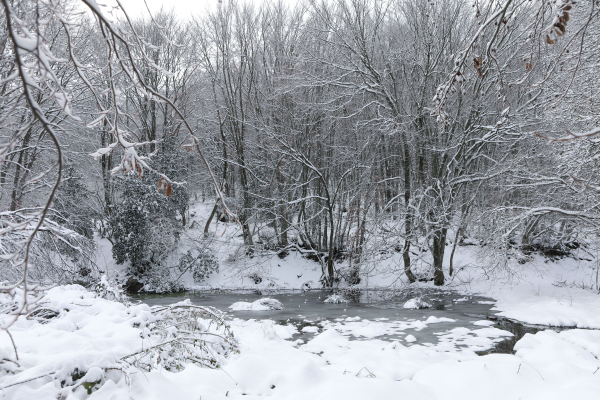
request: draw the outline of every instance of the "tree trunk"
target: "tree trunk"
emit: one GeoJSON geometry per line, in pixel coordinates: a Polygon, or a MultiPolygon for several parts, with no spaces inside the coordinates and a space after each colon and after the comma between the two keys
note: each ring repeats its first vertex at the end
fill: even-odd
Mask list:
{"type": "Polygon", "coordinates": [[[445,279],[443,269],[443,260],[445,251],[446,241],[447,228],[439,228],[434,231],[433,240],[433,248],[432,248],[434,268],[434,284],[437,286],[443,286],[445,279]]]}
{"type": "Polygon", "coordinates": [[[220,199],[218,199],[215,204],[211,213],[205,225],[204,231],[204,235],[205,237],[208,236],[209,231],[209,227],[212,221],[212,220],[216,213],[218,209],[218,205],[220,201],[220,199]]]}

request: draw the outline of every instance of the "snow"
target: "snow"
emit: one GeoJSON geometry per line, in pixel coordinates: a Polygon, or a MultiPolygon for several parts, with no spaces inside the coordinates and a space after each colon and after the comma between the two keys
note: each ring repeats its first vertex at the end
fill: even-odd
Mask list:
{"type": "MultiPolygon", "coordinates": [[[[477,240],[466,238],[461,242],[472,245],[457,247],[454,257],[454,276],[450,277],[447,272],[451,251],[445,251],[444,265],[447,281],[444,288],[463,293],[463,300],[459,304],[469,302],[472,295],[478,294],[495,300],[475,300],[480,304],[493,304],[495,313],[501,316],[531,324],[600,329],[600,297],[595,291],[579,287],[583,284],[593,284],[593,270],[598,262],[583,250],[575,251],[573,258],[566,258],[552,261],[538,255],[530,255],[526,264],[520,265],[514,256],[503,268],[490,269],[490,257],[479,244],[477,240]],[[556,282],[566,282],[564,286],[557,286],[556,282]]],[[[241,250],[240,227],[235,224],[216,221],[211,226],[207,240],[219,261],[220,271],[209,276],[204,282],[194,283],[190,273],[184,275],[185,285],[192,289],[238,289],[262,292],[275,289],[290,290],[302,290],[319,287],[319,281],[322,272],[319,264],[304,258],[298,251],[290,251],[288,256],[282,259],[276,253],[262,252],[249,257],[241,250]],[[255,276],[261,277],[260,283],[256,283],[255,276]]],[[[402,290],[409,287],[402,268],[401,253],[396,252],[373,261],[374,265],[363,272],[358,288],[402,290]]],[[[202,238],[204,225],[214,206],[212,202],[199,202],[191,206],[190,212],[191,236],[195,232],[202,238]]],[[[125,266],[116,266],[111,258],[110,243],[105,238],[99,241],[99,264],[109,270],[109,277],[120,274],[125,266]]],[[[433,283],[418,282],[410,285],[411,289],[434,288],[433,283]]],[[[261,235],[268,235],[267,231],[263,229],[261,235]]]]}
{"type": "Polygon", "coordinates": [[[213,399],[228,398],[249,399],[267,396],[283,400],[312,398],[337,400],[406,398],[411,399],[536,399],[596,399],[600,389],[600,373],[595,373],[600,367],[600,331],[574,329],[557,333],[550,330],[525,335],[515,346],[516,354],[494,354],[479,356],[474,351],[486,349],[511,334],[474,319],[471,328],[464,327],[438,332],[438,343],[422,343],[405,331],[446,322],[451,319],[432,315],[422,320],[391,321],[383,319],[347,318],[340,321],[321,321],[318,326],[304,326],[301,332],[313,334],[306,342],[294,339],[300,332],[292,324],[282,325],[269,320],[246,320],[237,318],[230,320],[231,327],[239,342],[239,353],[230,355],[220,370],[205,369],[189,364],[179,373],[159,369],[146,373],[131,366],[122,371],[106,369],[145,344],[143,323],[152,320],[151,308],[143,304],[129,306],[101,298],[77,285],[52,288],[44,301],[46,306],[60,311],[58,317],[43,321],[21,318],[10,328],[20,354],[17,362],[8,335],[0,335],[0,356],[5,360],[0,366],[0,388],[5,399],[49,400],[58,398],[99,400],[120,399],[213,399]],[[75,368],[84,373],[81,382],[99,382],[90,396],[82,386],[70,394],[59,382],[70,379],[75,368]],[[403,340],[381,340],[383,334],[406,335],[403,340]]]}
{"type": "Polygon", "coordinates": [[[276,310],[280,310],[284,309],[283,304],[279,301],[275,299],[266,298],[262,298],[251,303],[247,302],[237,302],[233,304],[229,307],[232,311],[259,311],[276,310]]]}
{"type": "Polygon", "coordinates": [[[490,326],[494,325],[494,323],[493,321],[485,320],[479,320],[481,321],[477,321],[473,322],[473,325],[480,326],[490,326]]]}
{"type": "Polygon", "coordinates": [[[409,300],[405,303],[403,307],[406,309],[424,309],[431,308],[431,304],[428,303],[424,301],[420,298],[414,298],[409,300]]]}
{"type": "Polygon", "coordinates": [[[405,339],[407,343],[412,343],[417,341],[416,337],[413,335],[407,335],[405,339]]]}
{"type": "Polygon", "coordinates": [[[342,296],[340,295],[335,294],[330,296],[325,300],[324,299],[324,303],[331,303],[335,304],[342,303],[348,303],[349,301],[342,296]]]}
{"type": "MultiPolygon", "coordinates": [[[[431,282],[419,282],[408,286],[402,274],[400,252],[380,261],[361,278],[360,288],[410,289],[413,293],[403,306],[416,316],[408,320],[369,319],[369,314],[312,322],[301,327],[265,319],[230,319],[231,328],[239,342],[239,352],[224,360],[221,369],[211,370],[188,364],[181,373],[158,368],[148,373],[130,365],[123,369],[122,357],[149,345],[145,325],[153,319],[150,308],[144,304],[128,305],[103,299],[77,285],[56,287],[49,291],[44,304],[60,313],[56,318],[41,320],[20,318],[9,330],[18,348],[18,361],[8,334],[0,335],[0,389],[5,399],[53,400],[57,398],[102,400],[123,399],[250,399],[267,396],[280,400],[312,398],[333,400],[374,399],[567,399],[596,400],[600,391],[600,331],[582,328],[600,329],[600,296],[580,282],[588,282],[593,261],[571,258],[551,261],[533,254],[524,266],[516,263],[505,270],[491,270],[479,254],[479,246],[458,246],[454,259],[456,272],[441,290],[456,290],[462,297],[454,302],[456,308],[474,303],[494,305],[492,312],[499,316],[531,324],[573,327],[559,333],[549,330],[526,335],[515,343],[515,354],[477,355],[513,335],[480,316],[474,317],[463,326],[448,329],[441,323],[455,321],[431,310],[422,319],[419,309],[436,299],[420,298],[419,289],[436,290],[431,282]],[[91,384],[100,381],[90,396],[82,386],[70,394],[60,381],[72,379],[74,369],[84,373],[79,381],[91,384]],[[434,336],[423,339],[419,332],[437,327],[434,336]],[[475,298],[475,294],[490,297],[494,301],[475,298]]],[[[283,260],[275,254],[258,253],[250,257],[239,253],[239,232],[233,223],[212,225],[209,239],[221,269],[199,284],[185,276],[186,284],[195,289],[248,289],[255,291],[317,288],[322,268],[293,250],[283,260]]],[[[127,267],[113,264],[108,240],[96,238],[99,244],[98,262],[113,280],[127,267]]],[[[265,297],[253,303],[241,302],[230,305],[232,310],[278,310],[276,300],[265,297]]],[[[213,206],[207,203],[194,205],[195,221],[201,233],[204,218],[213,206]]]]}
{"type": "MultiPolygon", "coordinates": [[[[480,276],[474,280],[476,269],[469,271],[472,280],[461,289],[473,293],[480,293],[486,296],[496,299],[494,310],[496,315],[535,325],[558,326],[596,329],[600,329],[600,295],[594,290],[584,289],[579,286],[591,278],[588,261],[571,258],[566,258],[555,261],[549,261],[541,256],[535,255],[532,260],[519,268],[518,275],[505,279],[501,277],[497,279],[491,279],[480,276]],[[557,285],[558,281],[566,284],[557,285]]],[[[467,259],[471,255],[467,253],[462,258],[467,259]]]]}

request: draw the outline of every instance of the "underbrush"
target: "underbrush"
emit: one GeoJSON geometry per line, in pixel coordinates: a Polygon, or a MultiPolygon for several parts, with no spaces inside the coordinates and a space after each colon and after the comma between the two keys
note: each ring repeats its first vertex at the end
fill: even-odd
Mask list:
{"type": "MultiPolygon", "coordinates": [[[[167,370],[173,372],[182,371],[189,363],[208,368],[220,368],[230,354],[237,351],[237,341],[221,312],[213,308],[195,306],[189,300],[171,305],[150,307],[144,304],[133,304],[118,286],[104,278],[94,293],[78,285],[61,286],[51,289],[32,312],[17,319],[6,332],[10,333],[0,343],[0,390],[11,399],[11,394],[40,391],[47,397],[50,390],[53,398],[66,399],[72,395],[81,399],[100,389],[108,382],[123,387],[131,386],[133,376],[140,371],[167,370]]],[[[5,326],[13,317],[10,312],[18,305],[22,292],[18,288],[0,297],[0,322],[5,326]]]]}

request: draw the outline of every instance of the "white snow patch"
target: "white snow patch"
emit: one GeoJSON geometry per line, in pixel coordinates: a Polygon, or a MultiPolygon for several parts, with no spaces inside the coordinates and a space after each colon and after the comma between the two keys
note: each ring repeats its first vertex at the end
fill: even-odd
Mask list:
{"type": "Polygon", "coordinates": [[[267,298],[262,298],[251,303],[247,302],[237,302],[228,307],[234,311],[259,311],[276,310],[280,310],[284,309],[283,304],[279,301],[275,299],[267,298]]]}
{"type": "Polygon", "coordinates": [[[491,326],[495,324],[493,321],[485,320],[479,320],[481,321],[477,321],[473,322],[473,325],[480,326],[491,326]]]}
{"type": "Polygon", "coordinates": [[[405,337],[405,339],[408,343],[412,343],[417,341],[416,337],[412,335],[409,335],[405,337]]]}
{"type": "Polygon", "coordinates": [[[420,298],[414,298],[409,300],[405,303],[403,307],[406,309],[426,309],[431,308],[431,304],[428,303],[424,301],[420,298]]]}
{"type": "MultiPolygon", "coordinates": [[[[86,373],[84,381],[94,382],[103,377],[103,381],[89,398],[98,400],[131,398],[149,400],[177,399],[188,400],[233,398],[238,399],[265,397],[281,400],[298,400],[306,398],[338,400],[393,399],[400,397],[410,400],[475,399],[498,400],[523,398],[597,400],[600,389],[600,365],[600,331],[575,329],[558,333],[549,330],[525,335],[515,346],[516,354],[492,354],[479,357],[474,351],[489,347],[511,333],[490,327],[469,329],[462,327],[439,333],[440,343],[421,345],[413,335],[407,335],[404,342],[379,340],[373,335],[400,333],[408,328],[417,330],[444,319],[431,316],[425,320],[373,321],[363,318],[357,321],[325,321],[323,331],[304,343],[291,337],[299,332],[293,325],[281,325],[269,320],[231,320],[231,327],[240,344],[240,352],[223,361],[223,370],[203,369],[191,364],[179,373],[164,371],[146,372],[130,366],[126,376],[118,371],[109,372],[99,369],[148,344],[140,334],[144,323],[149,322],[150,311],[147,305],[126,306],[102,299],[78,286],[52,288],[46,298],[47,304],[60,311],[60,316],[43,322],[21,318],[10,328],[19,352],[18,366],[9,361],[3,362],[0,388],[7,399],[51,400],[61,396],[60,380],[68,378],[75,367],[86,373]],[[27,381],[51,372],[58,374],[58,378],[47,376],[27,381]],[[356,340],[358,336],[369,340],[356,340]]],[[[0,357],[17,361],[8,335],[0,335],[0,357]]],[[[82,387],[67,398],[88,398],[82,387]]]]}

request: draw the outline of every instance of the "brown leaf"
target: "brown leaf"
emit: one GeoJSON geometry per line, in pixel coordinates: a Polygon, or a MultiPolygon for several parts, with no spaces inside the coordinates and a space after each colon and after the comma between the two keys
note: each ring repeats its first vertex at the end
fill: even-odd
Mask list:
{"type": "Polygon", "coordinates": [[[548,36],[550,35],[547,35],[546,40],[546,41],[548,44],[552,44],[556,43],[548,36]]]}
{"type": "Polygon", "coordinates": [[[563,7],[563,10],[567,11],[571,9],[571,5],[565,5],[567,6],[563,7]]]}
{"type": "Polygon", "coordinates": [[[532,64],[528,62],[526,64],[526,69],[527,71],[531,71],[532,69],[532,64]]]}
{"type": "Polygon", "coordinates": [[[158,191],[161,191],[163,188],[163,178],[160,178],[158,182],[158,191]]]}
{"type": "Polygon", "coordinates": [[[167,183],[167,186],[165,194],[167,198],[168,197],[170,196],[172,192],[172,188],[170,184],[171,183],[167,183]]]}

